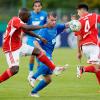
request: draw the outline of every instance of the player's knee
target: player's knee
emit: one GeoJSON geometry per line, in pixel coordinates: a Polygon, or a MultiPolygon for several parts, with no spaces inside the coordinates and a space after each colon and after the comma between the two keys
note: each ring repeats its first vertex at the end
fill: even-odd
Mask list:
{"type": "Polygon", "coordinates": [[[51,78],[49,78],[45,80],[47,84],[51,83],[52,82],[51,78]]]}
{"type": "Polygon", "coordinates": [[[19,70],[19,66],[12,66],[10,69],[13,74],[17,74],[19,70]]]}
{"type": "Polygon", "coordinates": [[[40,53],[41,52],[39,48],[34,48],[33,53],[32,51],[32,55],[34,55],[38,56],[40,53]]]}

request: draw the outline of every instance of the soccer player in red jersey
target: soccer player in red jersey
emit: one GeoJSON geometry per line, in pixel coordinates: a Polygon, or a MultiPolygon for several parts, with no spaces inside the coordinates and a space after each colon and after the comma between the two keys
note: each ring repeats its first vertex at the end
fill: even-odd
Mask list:
{"type": "Polygon", "coordinates": [[[19,58],[20,54],[23,55],[34,55],[43,63],[48,66],[51,70],[57,74],[58,72],[58,74],[63,71],[64,71],[65,68],[63,67],[55,67],[54,63],[48,59],[46,55],[41,51],[38,48],[29,46],[30,45],[22,44],[22,43],[21,39],[24,32],[32,36],[34,36],[38,38],[44,42],[45,44],[46,42],[46,40],[37,35],[30,31],[33,30],[43,28],[50,26],[50,24],[49,24],[42,26],[36,26],[24,24],[26,23],[28,19],[30,14],[28,10],[25,8],[23,8],[19,10],[18,17],[17,16],[12,18],[9,22],[4,36],[3,45],[3,50],[5,54],[9,67],[4,73],[0,75],[0,83],[8,79],[17,73],[18,73],[19,69],[19,58]]]}
{"type": "Polygon", "coordinates": [[[79,77],[79,79],[84,72],[95,73],[96,76],[98,80],[98,81],[100,85],[100,60],[99,55],[100,51],[98,43],[99,43],[98,36],[98,32],[97,23],[100,23],[100,15],[99,15],[95,13],[89,13],[88,10],[88,5],[86,4],[79,4],[77,10],[79,16],[80,16],[79,20],[81,24],[81,30],[79,32],[75,32],[75,34],[77,37],[78,53],[77,58],[78,56],[79,61],[80,59],[81,61],[82,53],[85,54],[86,58],[87,56],[87,63],[91,64],[88,66],[78,66],[77,69],[77,77],[79,77]]]}

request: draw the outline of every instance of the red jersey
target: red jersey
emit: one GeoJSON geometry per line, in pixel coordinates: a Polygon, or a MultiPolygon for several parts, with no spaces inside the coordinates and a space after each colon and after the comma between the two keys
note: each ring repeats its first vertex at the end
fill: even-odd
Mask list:
{"type": "Polygon", "coordinates": [[[19,17],[14,17],[9,21],[5,34],[4,33],[3,46],[3,51],[6,52],[14,51],[20,48],[22,44],[21,39],[21,35],[22,31],[21,26],[26,23],[23,23],[19,17]]]}
{"type": "Polygon", "coordinates": [[[80,21],[80,22],[82,26],[80,31],[75,33],[76,36],[80,35],[81,36],[80,45],[80,46],[88,44],[96,44],[97,46],[98,42],[98,32],[97,23],[100,23],[100,15],[98,15],[95,13],[88,13],[86,14],[78,20],[80,21]]]}

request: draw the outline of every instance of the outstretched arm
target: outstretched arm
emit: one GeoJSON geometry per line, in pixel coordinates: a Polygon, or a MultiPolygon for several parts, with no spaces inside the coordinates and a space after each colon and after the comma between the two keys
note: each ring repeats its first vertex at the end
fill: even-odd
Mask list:
{"type": "Polygon", "coordinates": [[[43,28],[45,28],[49,27],[48,24],[46,24],[42,26],[36,26],[24,24],[21,28],[27,31],[31,31],[36,30],[43,28]]]}
{"type": "Polygon", "coordinates": [[[39,39],[45,44],[47,43],[47,40],[38,35],[31,31],[25,31],[25,33],[33,37],[35,37],[39,39]]]}
{"type": "Polygon", "coordinates": [[[77,37],[77,57],[80,61],[82,57],[82,53],[80,45],[79,45],[81,40],[81,36],[79,34],[77,37]]]}

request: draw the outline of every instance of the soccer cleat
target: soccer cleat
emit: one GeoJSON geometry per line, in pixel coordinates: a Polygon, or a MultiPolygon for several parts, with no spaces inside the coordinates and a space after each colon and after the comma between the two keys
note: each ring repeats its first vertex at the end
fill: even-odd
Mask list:
{"type": "Polygon", "coordinates": [[[34,73],[32,72],[34,71],[30,71],[28,77],[27,78],[29,82],[32,77],[34,73]]]}
{"type": "Polygon", "coordinates": [[[30,96],[32,97],[36,97],[36,98],[40,97],[38,93],[31,93],[30,96]]]}
{"type": "Polygon", "coordinates": [[[29,83],[32,88],[34,88],[36,80],[34,78],[30,78],[29,83]]]}
{"type": "Polygon", "coordinates": [[[53,72],[53,74],[58,75],[60,74],[67,69],[68,65],[67,63],[64,67],[56,67],[53,72]]]}
{"type": "Polygon", "coordinates": [[[83,66],[77,66],[77,78],[81,78],[81,77],[83,73],[83,66]]]}

